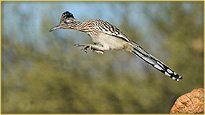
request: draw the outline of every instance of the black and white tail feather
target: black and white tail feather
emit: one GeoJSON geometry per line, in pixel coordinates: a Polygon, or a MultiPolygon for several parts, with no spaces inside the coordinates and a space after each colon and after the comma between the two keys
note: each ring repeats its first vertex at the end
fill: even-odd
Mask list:
{"type": "Polygon", "coordinates": [[[146,62],[148,63],[161,72],[168,76],[174,80],[178,81],[180,81],[178,80],[183,78],[176,73],[163,63],[150,54],[146,51],[139,45],[136,43],[132,41],[131,41],[128,43],[132,46],[133,50],[130,52],[132,53],[137,56],[138,56],[146,62]]]}

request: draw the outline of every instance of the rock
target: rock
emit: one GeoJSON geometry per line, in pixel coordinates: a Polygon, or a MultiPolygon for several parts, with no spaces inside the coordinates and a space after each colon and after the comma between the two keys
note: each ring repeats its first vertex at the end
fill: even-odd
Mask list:
{"type": "Polygon", "coordinates": [[[199,114],[203,114],[204,112],[204,89],[202,88],[198,88],[200,89],[195,89],[189,93],[187,93],[181,96],[177,99],[170,112],[172,114],[177,113],[190,114],[194,114],[198,113],[199,114]]]}

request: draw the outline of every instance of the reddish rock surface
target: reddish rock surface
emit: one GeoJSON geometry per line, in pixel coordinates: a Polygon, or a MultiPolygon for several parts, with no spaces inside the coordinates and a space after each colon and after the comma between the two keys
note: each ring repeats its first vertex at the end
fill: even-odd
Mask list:
{"type": "Polygon", "coordinates": [[[197,114],[195,113],[202,114],[204,113],[204,89],[202,88],[198,88],[200,89],[195,89],[189,93],[187,93],[181,96],[177,99],[170,112],[172,114],[177,113],[181,113],[188,114],[186,113],[193,114],[197,114]]]}

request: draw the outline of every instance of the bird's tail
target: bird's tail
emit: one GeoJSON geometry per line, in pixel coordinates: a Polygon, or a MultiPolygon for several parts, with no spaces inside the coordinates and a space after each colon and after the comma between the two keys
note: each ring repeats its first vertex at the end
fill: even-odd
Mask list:
{"type": "Polygon", "coordinates": [[[146,62],[150,64],[152,66],[161,72],[168,76],[174,80],[178,81],[180,81],[178,80],[183,78],[176,73],[163,63],[159,60],[150,54],[146,51],[139,45],[136,43],[132,41],[131,41],[128,43],[132,46],[132,50],[130,52],[137,56],[138,56],[146,62]]]}

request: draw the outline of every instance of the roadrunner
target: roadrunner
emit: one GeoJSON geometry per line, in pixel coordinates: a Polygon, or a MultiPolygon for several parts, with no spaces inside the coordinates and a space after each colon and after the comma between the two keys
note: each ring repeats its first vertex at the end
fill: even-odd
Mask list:
{"type": "Polygon", "coordinates": [[[183,78],[180,76],[163,63],[146,51],[139,45],[136,42],[129,40],[125,34],[115,26],[111,24],[106,21],[98,19],[93,19],[80,22],[75,19],[72,13],[71,13],[67,11],[62,14],[60,21],[60,23],[56,26],[50,29],[49,32],[59,29],[73,29],[84,32],[89,35],[94,43],[95,44],[78,44],[74,46],[78,47],[82,46],[83,47],[83,51],[87,52],[87,49],[96,52],[100,54],[103,54],[105,50],[123,50],[128,51],[139,57],[146,62],[161,72],[168,76],[174,80],[178,81],[183,78]]]}

